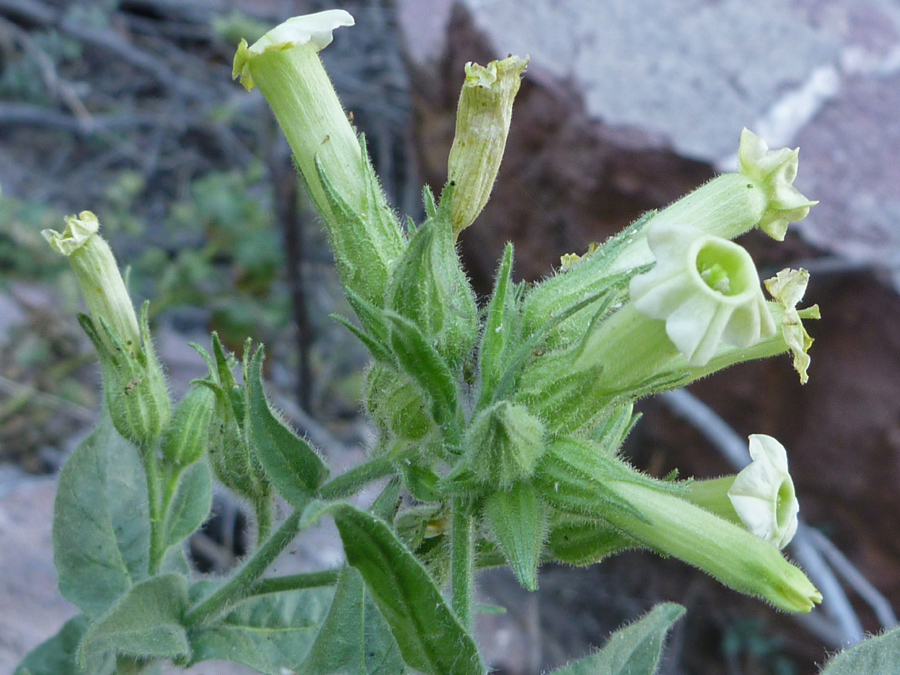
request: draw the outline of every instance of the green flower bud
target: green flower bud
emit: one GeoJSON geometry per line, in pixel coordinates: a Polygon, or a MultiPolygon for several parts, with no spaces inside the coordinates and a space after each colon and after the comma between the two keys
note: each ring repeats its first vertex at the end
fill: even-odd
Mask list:
{"type": "Polygon", "coordinates": [[[99,354],[107,403],[114,425],[119,433],[142,448],[152,447],[169,423],[170,403],[163,370],[154,352],[145,303],[139,322],[112,252],[108,245],[99,234],[99,222],[93,213],[87,211],[66,218],[66,229],[62,234],[52,230],[41,232],[53,248],[68,258],[83,294],[90,316],[80,316],[80,322],[99,354]]]}
{"type": "Polygon", "coordinates": [[[318,55],[318,51],[330,44],[335,27],[354,25],[353,17],[344,10],[329,10],[314,14],[292,18],[269,32],[250,47],[243,39],[234,58],[233,77],[239,77],[247,90],[258,87],[266,98],[286,136],[313,202],[323,218],[331,236],[342,281],[362,297],[381,306],[390,268],[405,246],[403,234],[387,203],[367,156],[350,124],[318,55]]]}
{"type": "Polygon", "coordinates": [[[210,422],[208,453],[210,464],[217,478],[225,487],[247,499],[252,503],[257,504],[267,497],[271,490],[267,477],[249,442],[240,410],[236,409],[232,399],[237,400],[242,397],[241,391],[235,391],[233,396],[221,386],[209,383],[203,386],[208,386],[215,395],[214,413],[210,422]]]}
{"type": "Polygon", "coordinates": [[[166,462],[177,469],[188,466],[200,460],[206,453],[209,442],[212,420],[215,407],[215,394],[208,386],[194,386],[184,397],[175,411],[172,421],[163,438],[161,445],[162,454],[166,462]]]}
{"type": "Polygon", "coordinates": [[[737,347],[746,348],[773,334],[775,328],[764,299],[753,260],[741,246],[722,238],[703,234],[693,227],[666,223],[652,223],[647,240],[658,263],[648,272],[634,277],[630,283],[631,299],[638,311],[650,318],[666,320],[666,333],[692,366],[704,366],[713,355],[721,339],[737,347]]]}
{"type": "Polygon", "coordinates": [[[474,293],[462,268],[451,233],[449,205],[456,202],[456,194],[452,186],[448,186],[443,195],[440,207],[434,216],[426,220],[418,229],[392,272],[386,303],[387,308],[413,321],[438,350],[451,364],[458,365],[469,355],[477,338],[479,328],[478,313],[474,293]]]}
{"type": "Polygon", "coordinates": [[[448,162],[448,180],[456,185],[456,193],[453,205],[452,218],[454,239],[464,229],[473,223],[489,199],[501,162],[507,140],[514,99],[519,89],[523,73],[528,63],[528,58],[510,57],[484,66],[469,62],[465,67],[466,78],[461,91],[457,112],[456,131],[448,162]]]}
{"type": "Polygon", "coordinates": [[[543,423],[523,406],[505,401],[501,401],[477,414],[468,428],[464,442],[466,453],[460,465],[472,474],[478,483],[495,486],[499,489],[508,489],[517,481],[530,477],[545,449],[545,431],[543,423]]]}
{"type": "Polygon", "coordinates": [[[404,375],[386,365],[375,363],[368,372],[366,383],[366,408],[379,430],[388,437],[415,442],[424,438],[437,427],[428,411],[427,403],[417,387],[404,375]]]}

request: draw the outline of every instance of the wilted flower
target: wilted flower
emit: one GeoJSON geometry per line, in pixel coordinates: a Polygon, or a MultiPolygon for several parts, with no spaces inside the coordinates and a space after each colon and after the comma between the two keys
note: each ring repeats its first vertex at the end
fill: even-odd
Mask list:
{"type": "Polygon", "coordinates": [[[810,362],[808,351],[814,341],[807,332],[802,322],[802,318],[820,319],[819,310],[817,304],[799,311],[795,308],[805,293],[809,279],[809,272],[803,269],[798,270],[786,269],[779,272],[776,276],[765,281],[766,288],[775,300],[783,305],[782,328],[783,338],[793,354],[793,364],[800,377],[801,383],[805,384],[808,380],[807,372],[810,362]]]}
{"type": "Polygon", "coordinates": [[[750,532],[781,549],[789,543],[797,530],[799,506],[791,477],[788,472],[787,455],[783,446],[771,436],[756,434],[749,437],[749,451],[753,461],[737,475],[728,493],[731,503],[741,520],[750,532]]]}
{"type": "Polygon", "coordinates": [[[658,262],[650,271],[633,278],[630,285],[631,298],[637,310],[646,316],[666,320],[666,333],[692,366],[703,366],[711,359],[721,340],[738,347],[745,348],[774,333],[774,323],[766,306],[752,258],[742,247],[725,239],[704,233],[689,225],[653,223],[648,234],[649,247],[658,262]]]}

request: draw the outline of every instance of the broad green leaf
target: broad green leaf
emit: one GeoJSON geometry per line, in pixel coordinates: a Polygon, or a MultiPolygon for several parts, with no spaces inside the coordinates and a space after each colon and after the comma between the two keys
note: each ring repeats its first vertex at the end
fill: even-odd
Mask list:
{"type": "Polygon", "coordinates": [[[334,591],[330,588],[315,588],[254,597],[244,601],[216,625],[202,626],[191,631],[190,638],[193,654],[192,663],[213,659],[230,660],[247,666],[267,675],[282,675],[295,669],[303,662],[315,640],[320,625],[327,613],[334,591]]]}
{"type": "Polygon", "coordinates": [[[348,567],[344,571],[338,584],[329,613],[306,660],[298,671],[298,675],[371,675],[375,673],[386,675],[400,675],[406,671],[395,642],[386,623],[371,601],[367,599],[364,581],[358,571],[348,567]]]}
{"type": "Polygon", "coordinates": [[[328,476],[328,469],[322,459],[310,445],[291,431],[271,410],[264,391],[262,381],[262,370],[263,350],[261,345],[251,359],[247,373],[248,421],[250,436],[266,472],[281,495],[294,507],[302,509],[311,495],[328,476]]]}
{"type": "Polygon", "coordinates": [[[547,531],[547,517],[546,510],[535,489],[529,482],[517,482],[509,491],[497,491],[488,497],[485,510],[488,524],[503,554],[522,586],[528,590],[534,591],[538,587],[537,570],[544,541],[547,531]]]}
{"type": "Polygon", "coordinates": [[[115,671],[115,655],[111,652],[102,653],[88,660],[84,668],[79,665],[76,657],[79,644],[90,623],[88,618],[83,614],[75,617],[67,622],[56,635],[39,645],[28,654],[12,675],[113,675],[115,671]]]}
{"type": "Polygon", "coordinates": [[[190,649],[185,629],[182,625],[181,620],[188,604],[187,582],[184,576],[174,574],[166,574],[153,577],[133,586],[126,595],[88,629],[79,648],[79,660],[83,662],[107,651],[114,650],[119,654],[136,657],[165,659],[186,658],[190,656],[190,649]]]}
{"type": "Polygon", "coordinates": [[[900,672],[900,628],[896,628],[879,636],[868,639],[845,651],[838,654],[820,671],[820,675],[895,675],[900,672]]]}
{"type": "Polygon", "coordinates": [[[101,615],[136,582],[145,579],[148,573],[150,531],[146,481],[138,449],[115,431],[108,414],[104,413],[97,428],[75,451],[61,472],[54,510],[53,535],[55,564],[59,574],[60,592],[89,616],[101,615]]]}
{"type": "MultiPolygon", "coordinates": [[[[588,657],[554,671],[551,675],[653,675],[656,671],[666,634],[677,619],[685,613],[685,608],[674,603],[664,603],[657,606],[638,621],[613,633],[604,648],[588,657]]],[[[862,672],[880,672],[878,671],[858,671],[862,672]]]]}
{"type": "Polygon", "coordinates": [[[440,425],[455,421],[459,411],[458,391],[456,379],[436,349],[432,346],[414,323],[399,315],[389,314],[392,348],[402,369],[425,393],[431,401],[431,413],[435,421],[440,425]]]}
{"type": "Polygon", "coordinates": [[[335,519],[349,564],[360,571],[381,613],[390,627],[405,662],[411,667],[429,675],[476,675],[486,672],[473,639],[463,628],[449,607],[424,566],[402,543],[383,520],[345,504],[335,510],[335,519]]]}
{"type": "Polygon", "coordinates": [[[508,242],[498,271],[493,293],[487,308],[487,314],[479,351],[479,361],[481,376],[481,390],[479,394],[479,408],[489,402],[501,373],[501,362],[504,350],[508,346],[510,327],[507,319],[509,290],[513,260],[513,245],[508,242]]]}
{"type": "Polygon", "coordinates": [[[208,464],[204,459],[186,468],[180,475],[165,521],[165,548],[178,545],[200,527],[209,514],[212,502],[212,475],[208,464]]]}
{"type": "Polygon", "coordinates": [[[184,550],[184,545],[180,546],[173,546],[168,549],[160,565],[160,574],[166,574],[170,573],[182,575],[189,579],[193,573],[192,568],[188,560],[184,550]]]}

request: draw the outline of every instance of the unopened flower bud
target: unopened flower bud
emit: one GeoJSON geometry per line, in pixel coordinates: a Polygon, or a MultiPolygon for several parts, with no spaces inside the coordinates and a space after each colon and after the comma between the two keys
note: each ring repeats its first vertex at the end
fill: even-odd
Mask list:
{"type": "Polygon", "coordinates": [[[507,489],[517,481],[531,475],[544,450],[545,444],[545,430],[541,421],[530,413],[525,406],[504,401],[500,401],[476,415],[467,432],[464,443],[466,454],[460,465],[472,472],[477,482],[491,485],[493,489],[507,489]]]}
{"type": "Polygon", "coordinates": [[[408,378],[391,367],[376,363],[371,367],[366,380],[366,407],[377,427],[382,433],[401,440],[415,441],[423,438],[436,428],[435,424],[428,411],[427,402],[419,390],[408,378]]]}
{"type": "Polygon", "coordinates": [[[67,228],[62,234],[52,230],[44,230],[43,234],[53,249],[67,256],[74,271],[90,314],[79,319],[99,354],[107,404],[114,426],[121,435],[144,449],[152,447],[168,425],[170,414],[170,404],[164,375],[153,348],[146,302],[139,322],[112,252],[108,245],[98,233],[99,224],[95,214],[86,211],[66,218],[67,228]]]}
{"type": "Polygon", "coordinates": [[[456,185],[453,201],[452,220],[454,237],[474,222],[489,199],[505,149],[511,120],[513,103],[520,86],[522,76],[529,59],[510,56],[504,60],[490,62],[486,67],[470,62],[465,65],[466,78],[462,88],[457,111],[456,131],[448,162],[448,180],[456,185]]]}
{"type": "Polygon", "coordinates": [[[206,386],[195,386],[184,397],[175,411],[170,425],[163,438],[161,449],[166,462],[178,470],[199,461],[206,453],[209,441],[212,420],[215,407],[215,395],[211,389],[206,386]]]}

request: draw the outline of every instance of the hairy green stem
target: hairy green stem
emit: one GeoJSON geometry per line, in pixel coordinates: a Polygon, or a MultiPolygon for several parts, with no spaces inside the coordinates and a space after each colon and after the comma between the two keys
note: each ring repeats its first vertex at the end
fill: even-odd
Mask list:
{"type": "MultiPolygon", "coordinates": [[[[160,466],[153,448],[142,448],[141,453],[147,482],[150,528],[149,575],[157,574],[164,553],[163,548],[164,520],[168,502],[164,505],[163,486],[161,482],[160,466]]],[[[170,491],[166,489],[166,496],[170,491]]]]}
{"type": "Polygon", "coordinates": [[[189,626],[208,622],[227,611],[240,601],[253,594],[262,576],[275,559],[285,550],[299,532],[302,509],[295,509],[257,551],[253,554],[240,571],[214,594],[189,611],[185,617],[185,623],[189,626]]]}
{"type": "Polygon", "coordinates": [[[342,498],[354,494],[363,486],[370,482],[391,474],[395,472],[393,460],[387,456],[370,460],[350,469],[321,486],[318,493],[319,498],[328,501],[342,498]]]}
{"type": "Polygon", "coordinates": [[[453,503],[451,529],[451,565],[452,607],[464,628],[469,632],[472,627],[474,584],[474,545],[475,521],[470,512],[468,502],[461,498],[456,498],[453,503]]]}
{"type": "Polygon", "coordinates": [[[254,509],[257,521],[257,546],[261,546],[271,533],[273,522],[275,506],[273,495],[268,491],[254,503],[254,509]]]}
{"type": "Polygon", "coordinates": [[[340,577],[341,570],[326,570],[324,571],[269,578],[261,580],[253,589],[253,595],[260,595],[312,588],[316,588],[335,585],[340,577]]]}

